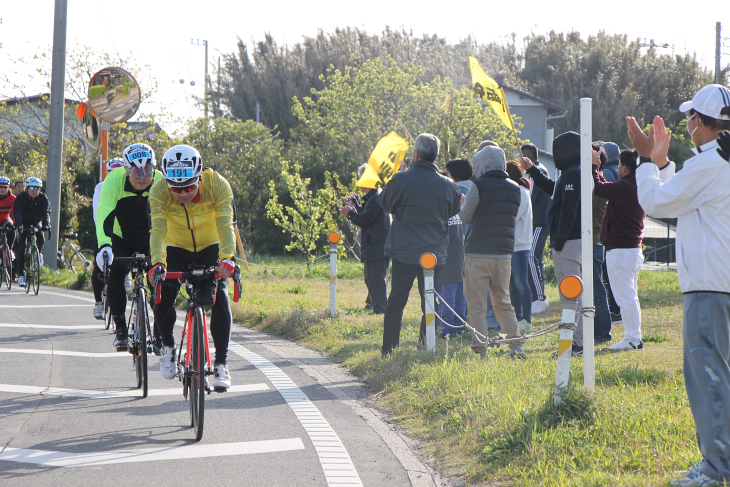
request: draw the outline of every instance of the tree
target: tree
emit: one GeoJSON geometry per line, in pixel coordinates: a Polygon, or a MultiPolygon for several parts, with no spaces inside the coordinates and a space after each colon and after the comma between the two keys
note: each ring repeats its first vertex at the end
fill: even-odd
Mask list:
{"type": "Polygon", "coordinates": [[[326,88],[312,92],[312,96],[294,100],[293,113],[301,123],[293,132],[289,158],[302,166],[304,176],[321,185],[326,171],[347,178],[361,164],[367,161],[372,150],[380,138],[393,130],[412,140],[420,133],[426,132],[441,136],[442,146],[439,162],[445,162],[451,158],[467,156],[484,138],[491,138],[504,147],[512,145],[515,139],[490,108],[485,110],[468,87],[456,90],[451,81],[436,78],[428,82],[419,81],[425,71],[422,67],[410,64],[400,67],[392,60],[383,63],[379,58],[364,62],[361,68],[348,67],[343,71],[332,69],[322,79],[326,88]]]}
{"type": "Polygon", "coordinates": [[[299,164],[294,164],[290,174],[288,162],[284,161],[281,176],[285,183],[292,201],[292,206],[287,206],[280,204],[275,182],[270,180],[269,187],[271,197],[266,205],[267,215],[282,229],[282,233],[288,233],[291,239],[290,243],[286,246],[286,250],[299,250],[304,253],[309,263],[313,253],[322,243],[326,233],[339,230],[333,216],[337,213],[339,197],[331,190],[336,183],[331,183],[331,179],[338,180],[338,176],[332,176],[328,172],[325,176],[330,183],[315,191],[310,188],[310,178],[302,179],[299,164]]]}

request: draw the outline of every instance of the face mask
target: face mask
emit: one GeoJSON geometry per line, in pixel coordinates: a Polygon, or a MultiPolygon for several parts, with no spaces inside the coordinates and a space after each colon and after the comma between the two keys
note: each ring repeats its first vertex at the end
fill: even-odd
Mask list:
{"type": "Polygon", "coordinates": [[[689,133],[690,137],[690,138],[693,142],[693,135],[699,127],[697,125],[694,130],[690,131],[688,127],[689,121],[696,117],[696,112],[695,114],[688,118],[687,121],[687,132],[689,133]]]}

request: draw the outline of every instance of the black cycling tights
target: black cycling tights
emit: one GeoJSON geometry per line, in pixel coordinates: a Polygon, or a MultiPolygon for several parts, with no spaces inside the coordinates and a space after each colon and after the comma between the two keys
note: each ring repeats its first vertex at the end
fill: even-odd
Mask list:
{"type": "MultiPolygon", "coordinates": [[[[228,279],[218,279],[217,284],[215,304],[213,304],[209,328],[215,347],[215,364],[226,364],[232,322],[232,317],[228,294],[228,279]]],[[[174,302],[181,284],[178,280],[167,280],[162,283],[161,290],[161,302],[154,305],[155,324],[162,327],[161,333],[163,344],[167,346],[175,346],[173,331],[176,315],[174,307],[174,302]]],[[[218,261],[218,244],[214,244],[199,252],[190,252],[177,247],[167,246],[167,272],[188,272],[190,264],[198,264],[208,267],[216,265],[218,261]]],[[[200,284],[206,288],[201,294],[212,298],[215,280],[200,284]]]]}

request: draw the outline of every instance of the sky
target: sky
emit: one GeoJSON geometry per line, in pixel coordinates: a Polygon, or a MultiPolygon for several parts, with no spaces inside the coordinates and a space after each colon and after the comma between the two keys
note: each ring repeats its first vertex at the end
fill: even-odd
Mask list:
{"type": "MultiPolygon", "coordinates": [[[[234,53],[239,38],[249,44],[263,39],[267,32],[279,43],[292,45],[321,30],[331,32],[338,27],[357,27],[371,34],[382,32],[386,26],[413,32],[417,36],[434,34],[454,43],[470,35],[479,43],[500,42],[507,43],[514,32],[518,41],[529,34],[578,31],[583,38],[603,30],[610,34],[624,34],[633,39],[671,45],[659,52],[670,54],[696,53],[700,62],[714,71],[717,21],[722,23],[723,50],[722,65],[730,64],[730,9],[693,11],[693,2],[681,2],[672,7],[668,3],[616,0],[587,7],[585,1],[468,2],[455,4],[443,2],[430,6],[425,2],[372,0],[368,2],[321,0],[307,2],[286,0],[257,2],[222,0],[201,1],[127,0],[123,2],[104,2],[97,0],[70,0],[68,4],[67,33],[67,51],[84,45],[136,60],[140,65],[150,65],[150,73],[160,84],[159,102],[169,107],[177,118],[201,117],[203,112],[194,105],[192,97],[204,95],[205,47],[190,43],[208,41],[211,74],[220,54],[234,53]]],[[[54,2],[50,0],[3,0],[0,4],[0,77],[18,66],[11,61],[51,51],[54,25],[54,2]]],[[[0,95],[17,96],[17,92],[0,82],[0,95]]],[[[32,62],[20,67],[32,73],[32,62]]],[[[105,66],[88,67],[92,73],[105,66]]]]}

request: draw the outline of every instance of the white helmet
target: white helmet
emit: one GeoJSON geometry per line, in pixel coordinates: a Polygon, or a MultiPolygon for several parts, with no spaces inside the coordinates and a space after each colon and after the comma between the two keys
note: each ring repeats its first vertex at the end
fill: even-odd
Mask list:
{"type": "Polygon", "coordinates": [[[129,166],[124,159],[118,157],[109,160],[106,165],[107,172],[110,172],[115,169],[121,167],[129,167],[129,166]]]}
{"type": "Polygon", "coordinates": [[[196,183],[202,174],[203,168],[202,159],[199,152],[191,146],[185,145],[176,145],[165,152],[162,161],[162,172],[169,186],[187,186],[196,183]]]}
{"type": "Polygon", "coordinates": [[[123,159],[125,160],[127,168],[138,177],[148,176],[149,177],[153,176],[156,168],[156,161],[154,151],[149,145],[140,143],[129,145],[123,152],[123,159]]]}

